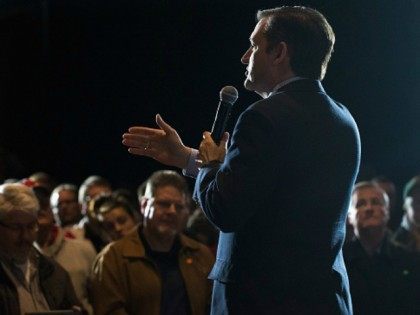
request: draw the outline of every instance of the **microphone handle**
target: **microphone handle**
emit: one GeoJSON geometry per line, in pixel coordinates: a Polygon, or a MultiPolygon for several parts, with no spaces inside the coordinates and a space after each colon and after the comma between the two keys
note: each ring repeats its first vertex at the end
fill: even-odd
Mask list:
{"type": "Polygon", "coordinates": [[[232,104],[227,102],[221,101],[220,100],[218,107],[215,119],[212,127],[211,134],[212,137],[215,142],[215,143],[219,144],[225,130],[227,121],[229,117],[232,106],[232,104]]]}

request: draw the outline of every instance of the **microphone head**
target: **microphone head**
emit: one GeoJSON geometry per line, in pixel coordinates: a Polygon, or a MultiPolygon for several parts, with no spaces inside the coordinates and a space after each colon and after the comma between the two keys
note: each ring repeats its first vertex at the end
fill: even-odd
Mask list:
{"type": "Polygon", "coordinates": [[[238,98],[238,92],[236,88],[232,86],[226,86],[222,88],[220,92],[220,101],[226,102],[232,104],[234,104],[238,98]]]}

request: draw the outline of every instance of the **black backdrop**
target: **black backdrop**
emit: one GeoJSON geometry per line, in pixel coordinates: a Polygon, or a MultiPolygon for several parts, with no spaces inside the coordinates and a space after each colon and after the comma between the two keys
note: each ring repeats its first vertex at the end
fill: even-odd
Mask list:
{"type": "Polygon", "coordinates": [[[323,11],[335,29],[337,40],[335,50],[324,85],[329,93],[348,107],[357,120],[362,136],[362,168],[360,179],[383,173],[400,184],[420,171],[420,97],[420,67],[418,53],[420,46],[419,6],[415,0],[383,1],[236,1],[198,0],[194,1],[82,0],[8,0],[0,4],[0,178],[23,177],[40,170],[51,173],[57,180],[78,183],[88,175],[99,174],[109,178],[115,186],[134,187],[154,170],[161,168],[160,164],[147,159],[130,156],[121,144],[121,134],[130,126],[137,124],[154,125],[154,114],[160,113],[179,130],[186,144],[195,146],[199,143],[202,131],[210,128],[218,100],[218,91],[228,83],[239,88],[240,96],[230,123],[231,127],[238,114],[258,97],[242,88],[245,70],[239,59],[248,46],[248,37],[253,28],[255,10],[285,4],[305,4],[323,11]]]}

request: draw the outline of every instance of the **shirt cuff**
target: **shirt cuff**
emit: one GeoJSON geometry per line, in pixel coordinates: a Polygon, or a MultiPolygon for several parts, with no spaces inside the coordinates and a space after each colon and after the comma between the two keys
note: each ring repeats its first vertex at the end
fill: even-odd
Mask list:
{"type": "Polygon", "coordinates": [[[191,150],[187,166],[186,168],[182,170],[183,175],[186,176],[194,178],[196,178],[198,174],[199,170],[198,166],[196,161],[198,156],[199,151],[195,149],[191,149],[191,150]]]}

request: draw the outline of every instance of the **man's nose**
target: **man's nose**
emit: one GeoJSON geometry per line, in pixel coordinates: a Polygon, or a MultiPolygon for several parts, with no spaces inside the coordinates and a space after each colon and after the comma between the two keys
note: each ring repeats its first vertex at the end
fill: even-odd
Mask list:
{"type": "Polygon", "coordinates": [[[34,232],[27,228],[22,228],[20,231],[20,239],[24,241],[31,242],[33,241],[34,236],[34,232]]]}
{"type": "Polygon", "coordinates": [[[244,54],[241,58],[242,65],[243,64],[248,64],[249,62],[249,60],[251,48],[249,48],[244,54]]]}
{"type": "Polygon", "coordinates": [[[117,223],[118,224],[114,224],[114,228],[116,232],[118,232],[122,231],[123,227],[122,225],[117,223]]]}
{"type": "Polygon", "coordinates": [[[373,208],[371,204],[367,204],[364,209],[365,214],[366,213],[370,213],[369,214],[373,212],[373,208]]]}
{"type": "Polygon", "coordinates": [[[168,207],[166,212],[168,213],[175,214],[177,213],[176,206],[174,203],[171,203],[169,207],[168,207]]]}

